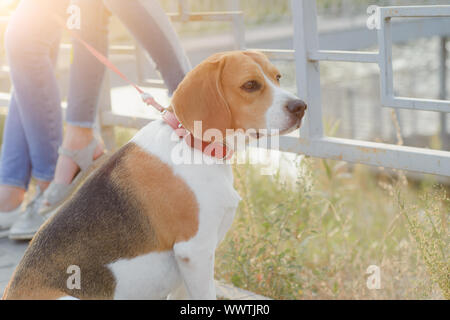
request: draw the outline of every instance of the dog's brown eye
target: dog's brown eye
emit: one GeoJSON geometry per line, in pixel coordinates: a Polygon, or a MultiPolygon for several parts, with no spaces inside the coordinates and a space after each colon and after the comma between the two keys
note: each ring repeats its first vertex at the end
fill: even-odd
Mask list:
{"type": "Polygon", "coordinates": [[[279,73],[276,77],[276,80],[279,82],[281,78],[281,76],[279,73]]]}
{"type": "Polygon", "coordinates": [[[245,84],[240,87],[246,91],[251,92],[253,92],[259,90],[261,86],[257,81],[253,80],[245,83],[245,84]]]}

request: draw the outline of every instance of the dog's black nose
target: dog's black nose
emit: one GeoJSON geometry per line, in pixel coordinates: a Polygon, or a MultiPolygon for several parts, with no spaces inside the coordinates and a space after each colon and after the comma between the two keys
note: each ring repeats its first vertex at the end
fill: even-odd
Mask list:
{"type": "Polygon", "coordinates": [[[305,102],[299,99],[295,99],[297,100],[292,100],[288,102],[287,107],[288,111],[292,113],[303,113],[307,108],[307,106],[305,102]]]}

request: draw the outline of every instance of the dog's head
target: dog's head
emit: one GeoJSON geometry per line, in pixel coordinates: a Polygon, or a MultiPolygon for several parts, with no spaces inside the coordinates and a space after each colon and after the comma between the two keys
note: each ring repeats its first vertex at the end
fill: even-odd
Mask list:
{"type": "MultiPolygon", "coordinates": [[[[208,58],[187,74],[174,93],[172,103],[176,116],[186,129],[193,133],[194,121],[202,121],[202,131],[213,128],[221,131],[224,137],[227,129],[242,130],[253,129],[257,132],[265,129],[269,132],[274,129],[279,130],[279,134],[285,134],[299,127],[307,105],[294,95],[281,88],[279,82],[281,75],[279,71],[263,53],[252,51],[230,51],[232,52],[218,53],[208,58]]],[[[196,137],[202,139],[201,135],[196,137]]]]}

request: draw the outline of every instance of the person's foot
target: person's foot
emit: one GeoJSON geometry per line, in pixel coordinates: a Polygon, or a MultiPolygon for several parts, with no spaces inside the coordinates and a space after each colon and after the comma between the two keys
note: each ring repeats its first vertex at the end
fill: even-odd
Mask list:
{"type": "Polygon", "coordinates": [[[21,188],[11,186],[1,185],[0,188],[0,237],[7,235],[8,231],[13,224],[17,221],[22,211],[22,203],[24,198],[25,190],[21,188]]]}
{"type": "MultiPolygon", "coordinates": [[[[88,146],[94,138],[94,133],[92,129],[72,126],[68,125],[66,131],[63,143],[62,148],[73,151],[80,150],[88,146]]],[[[54,182],[60,184],[70,184],[80,169],[78,165],[69,157],[65,155],[60,155],[57,162],[54,179],[54,182]]],[[[99,141],[94,152],[92,161],[97,159],[104,154],[104,146],[102,141],[99,141]]]]}
{"type": "Polygon", "coordinates": [[[31,240],[34,235],[38,230],[42,224],[46,221],[47,217],[37,214],[43,200],[43,193],[39,185],[36,188],[36,193],[31,201],[27,205],[24,211],[12,225],[9,231],[9,238],[15,240],[31,240]]]}
{"type": "Polygon", "coordinates": [[[92,129],[83,128],[68,126],[63,143],[58,152],[59,156],[57,163],[54,179],[44,194],[44,199],[38,212],[42,215],[51,216],[58,210],[61,205],[67,201],[76,189],[93,170],[101,163],[100,159],[105,153],[103,142],[99,138],[95,137],[92,129]]]}
{"type": "Polygon", "coordinates": [[[10,228],[17,222],[20,217],[22,213],[22,206],[20,205],[15,209],[10,211],[4,212],[0,212],[0,238],[5,236],[7,235],[10,228]]]}
{"type": "Polygon", "coordinates": [[[2,185],[0,187],[0,214],[3,212],[8,212],[13,210],[17,208],[23,202],[25,193],[25,190],[21,188],[12,186],[2,185]]]}
{"type": "MultiPolygon", "coordinates": [[[[11,229],[19,223],[23,219],[30,207],[30,204],[28,204],[25,210],[25,214],[23,214],[22,205],[24,197],[25,190],[20,188],[5,186],[0,186],[0,197],[4,197],[1,199],[5,201],[5,197],[9,196],[6,201],[2,202],[4,208],[9,208],[15,205],[16,206],[14,209],[0,212],[0,236],[4,236],[11,232],[10,228],[11,229]]],[[[44,181],[36,180],[36,186],[38,193],[42,193],[38,190],[45,190],[49,184],[49,181],[44,181]]],[[[30,203],[34,203],[34,199],[30,202],[30,203]]]]}

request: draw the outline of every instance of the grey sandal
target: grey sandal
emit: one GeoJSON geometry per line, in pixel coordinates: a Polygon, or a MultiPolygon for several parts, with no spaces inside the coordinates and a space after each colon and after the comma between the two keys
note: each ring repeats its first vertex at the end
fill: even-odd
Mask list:
{"type": "Polygon", "coordinates": [[[58,151],[59,155],[65,155],[74,161],[80,169],[70,184],[63,184],[52,182],[50,184],[44,193],[44,200],[39,212],[42,215],[48,215],[50,212],[55,211],[70,197],[81,183],[98,165],[104,157],[105,153],[96,159],[93,159],[96,148],[99,143],[95,138],[85,148],[78,150],[70,150],[60,147],[58,151]]]}

